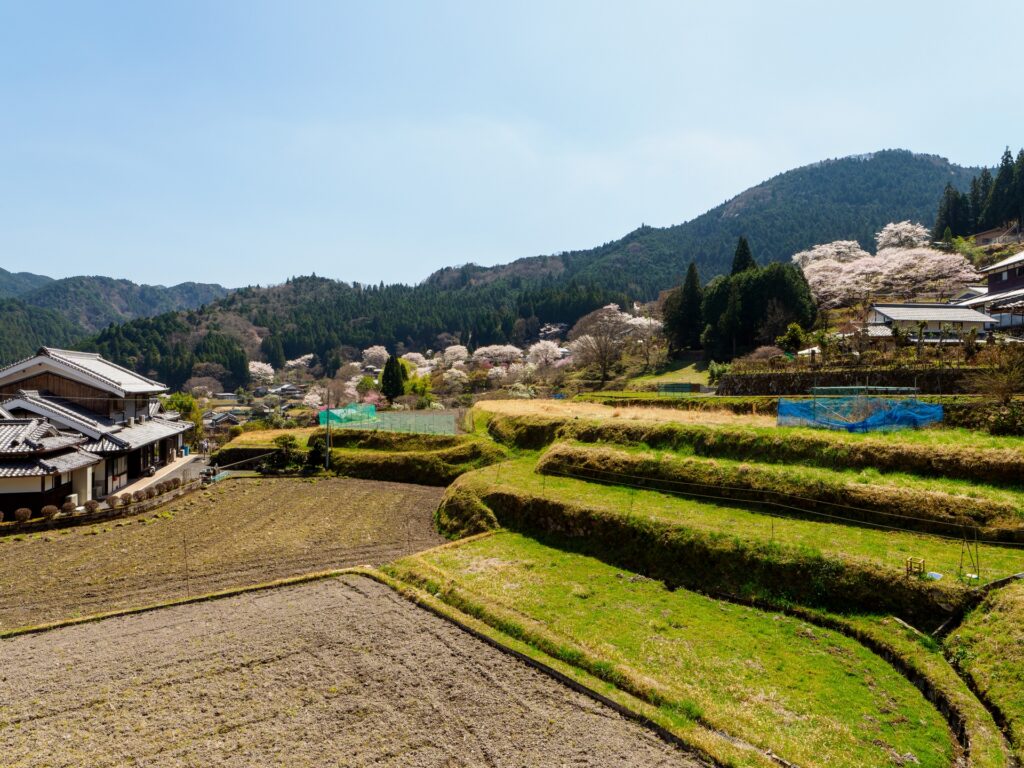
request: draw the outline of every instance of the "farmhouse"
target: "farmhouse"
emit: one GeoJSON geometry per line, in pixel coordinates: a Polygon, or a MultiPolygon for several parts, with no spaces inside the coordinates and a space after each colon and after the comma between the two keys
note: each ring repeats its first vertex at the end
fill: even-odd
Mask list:
{"type": "Polygon", "coordinates": [[[0,510],[8,516],[17,508],[26,507],[37,513],[45,505],[61,506],[69,496],[88,501],[95,468],[102,463],[101,457],[83,450],[86,438],[80,434],[62,432],[44,420],[36,418],[13,418],[10,413],[0,409],[0,510]]]}
{"type": "Polygon", "coordinates": [[[875,304],[870,309],[866,330],[869,335],[882,335],[884,329],[898,328],[909,333],[910,337],[916,341],[923,325],[923,340],[935,342],[942,341],[953,342],[972,331],[976,332],[979,339],[984,338],[995,319],[973,309],[957,305],[941,304],[906,304],[875,304]]]}
{"type": "MultiPolygon", "coordinates": [[[[165,386],[103,359],[97,354],[48,348],[43,347],[36,355],[0,370],[0,406],[8,419],[39,422],[76,441],[68,445],[78,453],[97,458],[89,466],[87,475],[65,478],[58,484],[64,491],[70,482],[81,503],[93,498],[102,498],[120,489],[152,468],[160,467],[174,460],[182,446],[183,436],[193,425],[170,413],[162,413],[157,396],[168,390],[165,386]]],[[[35,509],[44,503],[41,496],[32,504],[24,505],[35,509]]],[[[47,493],[44,479],[39,494],[47,493]]],[[[44,456],[39,461],[50,461],[44,456]]]]}
{"type": "Polygon", "coordinates": [[[987,276],[987,284],[979,295],[966,298],[958,302],[959,306],[977,308],[993,316],[999,329],[1024,328],[1024,251],[979,270],[987,276]]]}

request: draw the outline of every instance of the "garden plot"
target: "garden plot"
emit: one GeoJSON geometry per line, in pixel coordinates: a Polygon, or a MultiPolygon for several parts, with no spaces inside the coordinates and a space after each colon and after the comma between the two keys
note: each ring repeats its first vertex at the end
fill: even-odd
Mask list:
{"type": "Polygon", "coordinates": [[[44,533],[0,538],[0,630],[185,597],[324,569],[362,564],[374,565],[441,543],[431,519],[443,491],[415,485],[336,478],[314,479],[230,480],[173,501],[154,511],[108,523],[60,529],[44,533]]]}
{"type": "Polygon", "coordinates": [[[560,418],[589,418],[598,419],[613,418],[628,421],[680,422],[685,423],[774,426],[776,419],[771,415],[741,415],[722,410],[688,411],[640,407],[616,408],[599,404],[575,401],[539,400],[481,400],[473,408],[484,413],[508,416],[530,416],[560,418]]]}
{"type": "Polygon", "coordinates": [[[145,765],[154,768],[188,765],[249,766],[391,766],[409,768],[444,766],[651,766],[695,768],[699,763],[646,730],[406,601],[387,588],[360,576],[343,577],[102,621],[4,641],[0,655],[0,750],[5,768],[145,765]]]}

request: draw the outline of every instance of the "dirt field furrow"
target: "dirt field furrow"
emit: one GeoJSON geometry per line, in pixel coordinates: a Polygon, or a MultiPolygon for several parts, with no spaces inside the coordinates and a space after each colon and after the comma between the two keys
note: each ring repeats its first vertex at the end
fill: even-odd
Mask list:
{"type": "Polygon", "coordinates": [[[56,530],[40,535],[0,538],[0,630],[136,606],[322,570],[362,564],[377,565],[444,542],[433,528],[432,519],[443,489],[395,483],[333,478],[316,480],[294,479],[234,480],[185,497],[145,515],[99,524],[56,530]]]}
{"type": "Polygon", "coordinates": [[[639,726],[416,607],[375,582],[352,576],[168,609],[15,638],[0,643],[0,750],[5,768],[48,766],[399,766],[409,768],[472,766],[699,766],[698,762],[639,726]]]}

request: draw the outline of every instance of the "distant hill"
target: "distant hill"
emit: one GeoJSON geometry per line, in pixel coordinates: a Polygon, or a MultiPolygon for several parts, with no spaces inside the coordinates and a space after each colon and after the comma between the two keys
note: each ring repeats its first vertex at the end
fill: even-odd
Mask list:
{"type": "Polygon", "coordinates": [[[228,290],[219,285],[188,282],[169,287],[136,284],[128,280],[97,276],[79,276],[51,281],[32,291],[23,294],[19,297],[27,304],[52,309],[70,320],[87,334],[94,333],[110,324],[186,309],[194,309],[225,296],[228,290]]]}
{"type": "Polygon", "coordinates": [[[32,354],[41,345],[66,346],[79,342],[111,324],[183,310],[195,309],[225,296],[229,292],[220,285],[188,282],[170,287],[145,285],[101,276],[82,276],[59,279],[28,273],[15,273],[0,269],[0,363],[32,354]]]}
{"type": "MultiPolygon", "coordinates": [[[[829,160],[783,173],[752,188],[687,223],[664,228],[642,227],[618,240],[591,249],[523,259],[491,268],[469,265],[441,269],[419,285],[364,286],[316,277],[300,277],[270,288],[243,288],[207,305],[202,311],[179,312],[140,319],[106,329],[82,344],[176,386],[188,378],[195,363],[210,362],[238,371],[241,356],[294,357],[312,351],[325,361],[337,359],[345,350],[378,343],[415,349],[432,348],[451,340],[451,334],[472,345],[528,340],[541,322],[572,322],[603,303],[648,300],[679,282],[690,260],[696,261],[705,280],[728,270],[738,235],[746,234],[758,262],[787,261],[793,253],[818,243],[851,238],[871,247],[874,233],[891,221],[910,219],[930,226],[947,182],[964,189],[977,169],[960,167],[940,157],[889,150],[856,157],[829,160]]],[[[95,304],[84,297],[77,301],[82,306],[95,304]]]]}
{"type": "Polygon", "coordinates": [[[12,273],[0,267],[0,298],[14,298],[46,285],[54,279],[42,275],[38,275],[26,272],[12,273]]]}

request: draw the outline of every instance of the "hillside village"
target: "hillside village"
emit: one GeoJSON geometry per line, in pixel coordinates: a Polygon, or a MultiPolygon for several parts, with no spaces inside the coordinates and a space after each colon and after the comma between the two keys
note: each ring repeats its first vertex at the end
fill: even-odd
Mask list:
{"type": "Polygon", "coordinates": [[[1015,9],[1004,3],[803,8],[755,3],[543,4],[126,4],[115,9],[87,2],[5,8],[1,30],[0,317],[0,768],[1022,768],[1024,764],[1024,149],[999,148],[1022,110],[999,31],[1015,9]]]}

